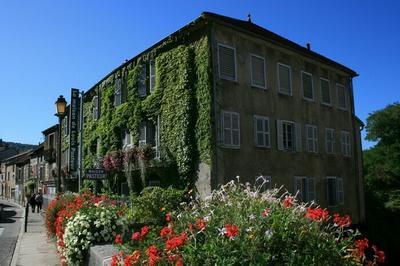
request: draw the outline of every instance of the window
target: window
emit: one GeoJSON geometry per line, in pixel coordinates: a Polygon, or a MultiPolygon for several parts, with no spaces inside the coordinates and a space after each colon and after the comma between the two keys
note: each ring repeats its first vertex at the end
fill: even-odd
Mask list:
{"type": "Polygon", "coordinates": [[[148,121],[143,121],[140,123],[139,132],[139,146],[143,146],[149,144],[151,145],[155,145],[156,143],[156,132],[155,125],[148,121]]]}
{"type": "Polygon", "coordinates": [[[139,97],[145,97],[147,94],[146,81],[147,69],[145,64],[144,63],[141,67],[141,69],[138,80],[138,93],[139,97]]]}
{"type": "Polygon", "coordinates": [[[272,188],[272,180],[271,176],[262,175],[255,177],[255,185],[256,189],[262,192],[272,188]]]}
{"type": "Polygon", "coordinates": [[[240,129],[239,114],[234,112],[230,112],[222,111],[221,115],[222,115],[221,121],[222,125],[221,124],[222,132],[222,142],[225,146],[236,147],[240,147],[240,129]]]}
{"type": "Polygon", "coordinates": [[[270,147],[269,123],[269,119],[266,117],[254,115],[254,127],[255,141],[255,145],[258,147],[270,147]]]}
{"type": "Polygon", "coordinates": [[[314,152],[314,153],[318,152],[318,142],[317,131],[317,127],[313,125],[306,125],[307,151],[310,152],[314,152]]]}
{"type": "Polygon", "coordinates": [[[277,122],[278,150],[301,151],[301,126],[299,123],[295,123],[290,121],[277,120],[277,122]]]}
{"type": "Polygon", "coordinates": [[[149,85],[150,89],[150,93],[152,93],[155,87],[156,72],[155,69],[155,61],[153,60],[151,60],[149,65],[150,71],[149,70],[150,74],[149,79],[150,84],[149,85]]]}
{"type": "Polygon", "coordinates": [[[251,54],[253,55],[250,56],[251,62],[251,85],[255,87],[265,89],[266,87],[266,79],[265,62],[264,58],[256,55],[251,54]]]}
{"type": "Polygon", "coordinates": [[[345,87],[343,85],[337,84],[336,87],[337,89],[338,105],[339,108],[345,110],[347,109],[346,95],[345,91],[345,87]]]}
{"type": "Polygon", "coordinates": [[[326,153],[331,154],[335,153],[334,152],[335,140],[335,136],[334,132],[335,130],[330,128],[326,128],[325,133],[326,143],[326,153]]]}
{"type": "Polygon", "coordinates": [[[342,178],[334,177],[331,176],[326,178],[327,190],[327,202],[329,207],[333,207],[338,205],[339,204],[344,204],[344,195],[343,184],[343,180],[342,178]]]}
{"type": "Polygon", "coordinates": [[[278,64],[278,74],[279,88],[279,92],[284,94],[291,95],[292,95],[291,82],[291,70],[290,66],[279,63],[278,64]]]}
{"type": "Polygon", "coordinates": [[[302,201],[305,202],[315,201],[315,187],[314,178],[310,177],[300,176],[295,176],[294,185],[294,191],[295,195],[297,192],[297,198],[302,201]]]}
{"type": "Polygon", "coordinates": [[[350,156],[350,133],[347,131],[341,131],[341,150],[343,155],[346,156],[350,156]]]}
{"type": "Polygon", "coordinates": [[[321,101],[322,103],[327,105],[331,105],[330,87],[329,84],[330,83],[329,80],[321,78],[320,77],[321,95],[321,101]]]}
{"type": "Polygon", "coordinates": [[[234,47],[226,46],[228,45],[218,44],[218,51],[219,73],[219,78],[224,79],[236,81],[236,51],[234,47]]]}
{"type": "Polygon", "coordinates": [[[303,93],[303,97],[308,100],[314,100],[314,91],[313,87],[312,74],[302,71],[301,73],[302,85],[303,93]]]}
{"type": "Polygon", "coordinates": [[[93,110],[93,120],[97,120],[99,117],[99,110],[98,106],[99,106],[98,96],[94,96],[92,100],[93,110]]]}
{"type": "Polygon", "coordinates": [[[122,141],[122,145],[123,149],[125,149],[131,147],[131,135],[129,131],[130,130],[124,130],[123,132],[122,141]]]}
{"type": "Polygon", "coordinates": [[[117,78],[115,81],[114,86],[114,107],[116,107],[122,104],[122,93],[121,78],[117,78]]]}

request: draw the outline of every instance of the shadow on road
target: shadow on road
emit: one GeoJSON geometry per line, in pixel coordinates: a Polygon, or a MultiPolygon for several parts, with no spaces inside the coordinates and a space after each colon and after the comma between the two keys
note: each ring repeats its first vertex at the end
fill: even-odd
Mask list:
{"type": "Polygon", "coordinates": [[[15,207],[10,205],[4,204],[2,204],[3,211],[2,212],[0,218],[0,223],[15,223],[16,221],[17,220],[11,218],[18,218],[14,216],[18,213],[14,210],[6,210],[6,208],[13,207],[15,207]]]}

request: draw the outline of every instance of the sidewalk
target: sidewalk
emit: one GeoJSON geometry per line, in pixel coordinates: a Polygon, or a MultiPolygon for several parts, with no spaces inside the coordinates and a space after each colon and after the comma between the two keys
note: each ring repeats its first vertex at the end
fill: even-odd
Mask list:
{"type": "Polygon", "coordinates": [[[46,235],[46,230],[45,228],[43,214],[38,212],[33,213],[29,210],[27,232],[24,232],[24,223],[21,227],[21,231],[15,250],[11,266],[39,265],[44,266],[51,266],[60,265],[60,260],[58,256],[55,243],[49,240],[46,235]]]}

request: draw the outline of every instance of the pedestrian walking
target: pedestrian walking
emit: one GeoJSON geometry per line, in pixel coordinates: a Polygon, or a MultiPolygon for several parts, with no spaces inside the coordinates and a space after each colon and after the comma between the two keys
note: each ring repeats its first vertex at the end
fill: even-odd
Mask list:
{"type": "Polygon", "coordinates": [[[29,200],[30,206],[31,204],[32,211],[34,214],[36,206],[36,201],[35,199],[36,195],[37,194],[33,193],[29,200]]]}
{"type": "Polygon", "coordinates": [[[37,207],[38,214],[41,211],[43,202],[43,197],[41,192],[39,191],[40,192],[36,195],[35,199],[37,207]]]}

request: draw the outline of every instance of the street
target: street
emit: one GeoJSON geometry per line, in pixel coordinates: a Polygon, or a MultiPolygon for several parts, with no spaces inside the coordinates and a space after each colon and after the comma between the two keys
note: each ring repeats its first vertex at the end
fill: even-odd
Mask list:
{"type": "Polygon", "coordinates": [[[16,205],[5,200],[0,200],[0,204],[3,204],[3,211],[2,215],[0,219],[0,266],[7,266],[11,264],[13,254],[18,237],[21,228],[23,213],[23,209],[16,205]]]}

